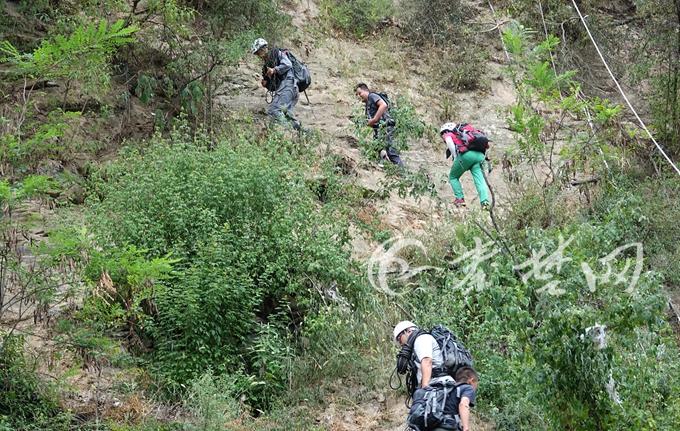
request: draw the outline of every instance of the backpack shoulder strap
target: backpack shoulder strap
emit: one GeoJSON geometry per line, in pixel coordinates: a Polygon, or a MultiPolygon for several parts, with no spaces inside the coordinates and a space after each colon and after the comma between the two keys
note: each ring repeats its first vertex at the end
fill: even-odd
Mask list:
{"type": "Polygon", "coordinates": [[[280,60],[282,49],[274,47],[270,49],[269,54],[267,58],[266,64],[269,65],[274,65],[270,67],[274,67],[277,66],[280,60]]]}
{"type": "Polygon", "coordinates": [[[385,98],[382,93],[378,92],[369,92],[369,97],[371,94],[375,94],[376,95],[388,105],[389,108],[389,103],[385,98]]]}
{"type": "Polygon", "coordinates": [[[420,362],[418,359],[414,349],[414,345],[417,338],[422,335],[429,334],[431,333],[427,330],[419,329],[411,335],[407,341],[407,343],[411,349],[412,353],[412,361],[416,363],[420,362]]]}

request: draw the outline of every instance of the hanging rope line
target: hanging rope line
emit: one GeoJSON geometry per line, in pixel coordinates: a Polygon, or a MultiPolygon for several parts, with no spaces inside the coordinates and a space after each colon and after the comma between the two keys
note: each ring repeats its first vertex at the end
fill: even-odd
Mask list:
{"type": "MultiPolygon", "coordinates": [[[[587,104],[584,102],[583,111],[590,129],[593,136],[596,135],[595,129],[591,114],[587,104]]],[[[546,41],[549,37],[549,34],[543,10],[542,1],[538,0],[538,5],[540,12],[544,34],[546,41]]],[[[601,147],[598,144],[597,149],[602,158],[603,163],[609,173],[611,171],[603,151],[601,147]]],[[[552,50],[549,53],[552,67],[556,78],[558,75],[557,69],[552,50]]],[[[586,98],[579,86],[576,97],[581,101],[585,102],[586,98]]],[[[560,97],[563,101],[562,93],[560,91],[560,97]]]]}
{"type": "Polygon", "coordinates": [[[614,82],[629,108],[633,113],[641,126],[663,156],[674,169],[679,176],[680,174],[680,170],[657,142],[640,117],[632,105],[612,71],[606,61],[589,28],[575,0],[571,0],[575,9],[588,35],[610,76],[614,82]]]}

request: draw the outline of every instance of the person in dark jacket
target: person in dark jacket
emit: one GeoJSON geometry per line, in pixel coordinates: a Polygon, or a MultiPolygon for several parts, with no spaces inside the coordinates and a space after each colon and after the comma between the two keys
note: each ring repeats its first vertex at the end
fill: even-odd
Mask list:
{"type": "Polygon", "coordinates": [[[251,52],[263,60],[263,77],[261,81],[262,86],[274,93],[272,100],[266,112],[271,118],[273,122],[284,125],[290,125],[294,130],[301,130],[301,125],[294,115],[294,110],[299,98],[299,93],[292,63],[285,50],[275,48],[270,49],[266,40],[258,37],[253,43],[251,48],[251,52]]]}

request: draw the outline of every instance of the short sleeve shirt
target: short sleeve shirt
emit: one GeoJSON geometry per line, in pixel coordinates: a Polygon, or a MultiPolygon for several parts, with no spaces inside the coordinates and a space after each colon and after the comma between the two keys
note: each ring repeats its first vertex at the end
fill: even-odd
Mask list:
{"type": "Polygon", "coordinates": [[[456,394],[460,396],[456,397],[460,400],[465,397],[469,399],[471,408],[475,406],[476,394],[476,390],[470,385],[468,384],[458,385],[457,389],[458,393],[456,394]]]}
{"type": "Polygon", "coordinates": [[[464,397],[469,399],[470,403],[470,407],[474,407],[476,399],[476,391],[471,385],[467,384],[464,384],[456,386],[455,391],[455,396],[451,396],[447,398],[445,408],[445,412],[454,416],[459,414],[459,403],[464,397]]]}
{"type": "MultiPolygon", "coordinates": [[[[430,334],[424,334],[417,337],[414,343],[414,353],[416,357],[417,377],[419,384],[422,380],[421,362],[425,358],[432,358],[432,364],[433,368],[437,368],[443,366],[443,358],[441,350],[435,338],[430,334]]],[[[431,384],[439,381],[452,380],[451,376],[441,376],[443,377],[432,378],[431,384]]]]}
{"type": "MultiPolygon", "coordinates": [[[[376,93],[370,93],[366,102],[366,112],[369,119],[374,117],[378,110],[378,101],[384,100],[376,93]]],[[[382,116],[380,120],[388,121],[392,119],[389,113],[389,111],[385,111],[382,116]]]]}

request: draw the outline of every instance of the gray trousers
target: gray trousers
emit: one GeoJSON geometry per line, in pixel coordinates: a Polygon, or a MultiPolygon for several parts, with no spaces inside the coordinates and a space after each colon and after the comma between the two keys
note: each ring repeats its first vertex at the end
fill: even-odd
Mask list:
{"type": "Polygon", "coordinates": [[[289,125],[296,130],[300,130],[300,122],[294,117],[294,110],[299,98],[299,92],[296,84],[293,79],[284,79],[280,84],[273,97],[272,101],[267,109],[267,113],[271,118],[272,122],[284,125],[285,126],[289,125]]]}

